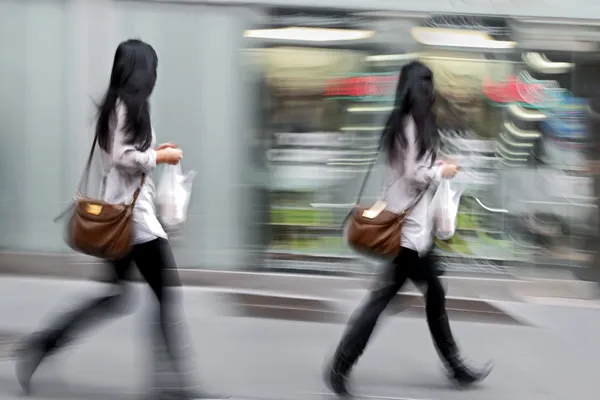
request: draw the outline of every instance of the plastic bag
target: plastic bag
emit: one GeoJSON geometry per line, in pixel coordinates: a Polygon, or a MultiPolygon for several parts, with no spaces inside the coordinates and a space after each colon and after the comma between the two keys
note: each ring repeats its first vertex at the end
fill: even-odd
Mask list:
{"type": "Polygon", "coordinates": [[[453,237],[456,229],[456,222],[458,210],[463,189],[459,187],[453,189],[450,180],[443,179],[435,193],[430,206],[433,215],[434,229],[434,236],[441,240],[448,240],[453,237]]]}
{"type": "Polygon", "coordinates": [[[157,188],[157,192],[156,201],[158,217],[166,231],[170,233],[176,232],[181,229],[187,218],[187,211],[191,194],[193,181],[196,174],[193,170],[183,175],[181,164],[175,165],[166,165],[157,188]]]}

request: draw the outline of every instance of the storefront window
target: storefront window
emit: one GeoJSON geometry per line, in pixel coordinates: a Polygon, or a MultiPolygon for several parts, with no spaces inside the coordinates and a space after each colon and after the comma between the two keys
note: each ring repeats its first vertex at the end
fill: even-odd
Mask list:
{"type": "Polygon", "coordinates": [[[503,192],[499,177],[502,167],[498,152],[499,145],[498,140],[499,134],[503,129],[505,110],[503,105],[498,105],[486,98],[483,89],[487,81],[501,81],[512,74],[518,62],[514,62],[506,51],[499,54],[487,49],[461,49],[449,50],[444,46],[422,45],[414,53],[403,55],[383,55],[372,57],[378,68],[396,72],[407,62],[418,59],[433,70],[437,92],[435,108],[439,133],[442,145],[440,157],[457,162],[462,170],[455,180],[464,188],[457,220],[457,230],[453,238],[447,241],[436,240],[436,253],[447,270],[462,274],[497,273],[508,273],[514,263],[514,245],[506,230],[506,214],[499,194],[503,192]]]}
{"type": "Polygon", "coordinates": [[[546,48],[528,48],[520,52],[521,62],[517,64],[515,72],[499,86],[505,94],[491,86],[485,94],[497,104],[501,102],[506,110],[504,126],[498,142],[498,149],[503,163],[502,182],[504,189],[505,206],[510,212],[508,229],[514,244],[515,256],[529,264],[523,270],[538,274],[561,272],[565,269],[575,270],[588,266],[591,260],[591,254],[588,243],[598,225],[593,190],[593,182],[587,171],[590,140],[588,132],[588,92],[578,81],[583,79],[592,87],[598,87],[598,78],[585,67],[586,61],[577,55],[575,45],[572,52],[558,51],[546,48]]]}
{"type": "Polygon", "coordinates": [[[284,258],[294,255],[298,257],[334,255],[338,256],[351,255],[340,234],[340,225],[347,210],[342,203],[348,203],[355,186],[355,179],[376,156],[376,138],[379,133],[372,116],[357,112],[364,103],[356,100],[360,97],[377,96],[376,89],[385,90],[395,82],[384,75],[369,76],[366,72],[365,53],[361,51],[302,47],[276,47],[250,51],[249,56],[264,68],[265,102],[269,104],[269,110],[265,114],[269,143],[267,154],[269,177],[269,204],[268,223],[270,232],[267,250],[272,257],[280,256],[284,258]]]}
{"type": "MultiPolygon", "coordinates": [[[[391,109],[397,76],[403,65],[417,59],[433,69],[437,91],[436,114],[442,145],[441,156],[459,163],[462,169],[456,181],[464,187],[455,236],[450,241],[437,241],[436,253],[449,270],[464,274],[516,273],[552,265],[570,268],[584,265],[590,261],[585,244],[595,226],[596,215],[591,178],[584,173],[587,164],[589,91],[582,82],[597,82],[596,72],[572,50],[558,52],[547,46],[537,46],[535,29],[519,35],[509,19],[436,17],[423,20],[384,21],[390,26],[402,27],[382,35],[374,28],[373,40],[362,38],[344,46],[307,45],[266,46],[250,51],[248,56],[263,69],[268,94],[260,102],[270,104],[270,112],[265,113],[265,130],[269,136],[270,202],[267,223],[270,232],[267,248],[273,266],[281,266],[284,260],[297,269],[301,260],[308,261],[309,268],[338,269],[348,272],[364,270],[363,261],[351,264],[355,257],[342,240],[340,224],[352,205],[366,169],[377,160],[377,144],[386,117],[391,109]]],[[[370,196],[375,195],[380,176],[374,174],[370,196]]],[[[362,29],[382,24],[362,21],[362,29]]]]}

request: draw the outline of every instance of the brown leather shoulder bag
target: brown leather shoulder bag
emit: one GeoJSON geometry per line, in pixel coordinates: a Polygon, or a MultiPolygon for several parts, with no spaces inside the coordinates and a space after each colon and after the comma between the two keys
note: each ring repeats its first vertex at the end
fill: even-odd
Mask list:
{"type": "Polygon", "coordinates": [[[142,176],[140,185],[134,193],[132,200],[129,204],[112,204],[82,195],[86,192],[93,155],[98,141],[97,134],[94,139],[85,170],[81,179],[70,218],[67,224],[66,241],[71,248],[82,253],[103,259],[114,260],[126,257],[132,248],[133,230],[133,209],[140,193],[141,189],[145,182],[145,175],[142,176]]]}
{"type": "Polygon", "coordinates": [[[415,199],[399,214],[386,210],[387,203],[380,200],[370,207],[360,205],[361,198],[372,170],[377,160],[375,160],[367,171],[357,197],[356,204],[345,219],[346,231],[346,239],[350,247],[360,254],[382,258],[394,258],[401,251],[401,239],[402,227],[406,216],[422,198],[428,189],[429,185],[417,195],[415,199]]]}

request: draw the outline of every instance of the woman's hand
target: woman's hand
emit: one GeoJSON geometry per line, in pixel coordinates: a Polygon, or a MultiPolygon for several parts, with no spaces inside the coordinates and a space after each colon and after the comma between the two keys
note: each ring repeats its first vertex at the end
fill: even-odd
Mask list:
{"type": "Polygon", "coordinates": [[[169,148],[178,148],[178,146],[176,144],[167,142],[167,143],[160,144],[155,150],[158,151],[169,148]]]}
{"type": "Polygon", "coordinates": [[[167,163],[165,164],[175,165],[179,163],[183,157],[183,153],[181,149],[172,147],[166,147],[156,151],[156,163],[158,164],[167,163]]]}
{"type": "Polygon", "coordinates": [[[441,174],[444,179],[450,179],[454,178],[457,173],[459,168],[457,165],[448,163],[444,163],[441,167],[441,174]]]}

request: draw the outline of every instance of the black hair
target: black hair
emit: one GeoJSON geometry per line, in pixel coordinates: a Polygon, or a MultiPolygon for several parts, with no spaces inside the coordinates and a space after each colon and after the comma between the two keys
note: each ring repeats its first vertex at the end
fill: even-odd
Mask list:
{"type": "Polygon", "coordinates": [[[417,130],[416,136],[417,156],[418,161],[426,155],[432,153],[438,143],[438,135],[435,117],[432,110],[435,99],[435,91],[433,79],[433,73],[427,66],[420,62],[414,61],[404,66],[401,70],[396,90],[394,107],[388,119],[382,135],[382,148],[387,154],[388,162],[393,162],[399,157],[397,143],[404,150],[408,145],[407,135],[404,129],[405,119],[409,114],[413,117],[417,130]]]}
{"type": "Polygon", "coordinates": [[[106,151],[110,151],[109,135],[110,131],[109,125],[111,117],[115,115],[117,101],[123,101],[127,113],[124,128],[128,136],[128,144],[134,144],[141,151],[146,151],[152,144],[152,130],[150,116],[150,108],[148,100],[155,86],[157,75],[158,58],[156,52],[149,44],[137,39],[130,39],[119,44],[116,50],[108,88],[101,102],[98,106],[98,117],[96,127],[96,132],[100,148],[106,151]]]}

